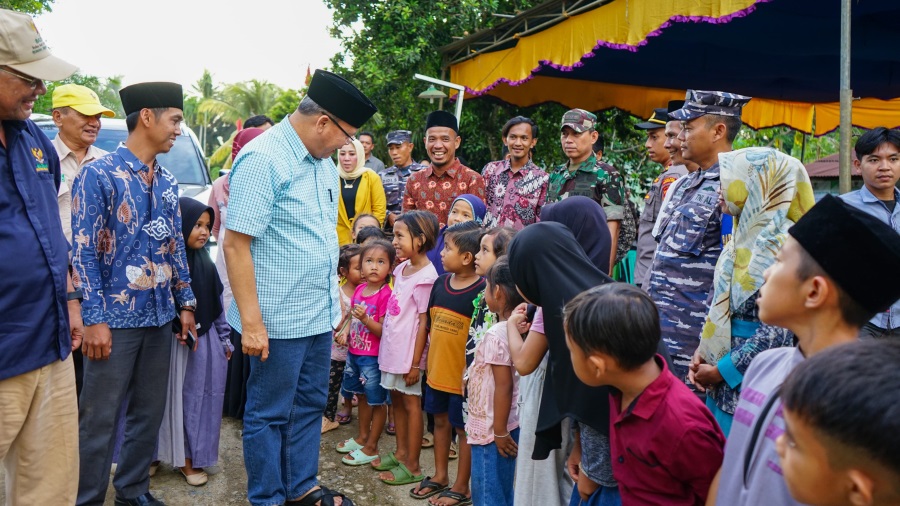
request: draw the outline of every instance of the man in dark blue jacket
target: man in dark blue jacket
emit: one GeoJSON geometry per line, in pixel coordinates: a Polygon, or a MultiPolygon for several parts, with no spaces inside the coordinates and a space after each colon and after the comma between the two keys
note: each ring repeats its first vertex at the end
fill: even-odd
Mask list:
{"type": "Polygon", "coordinates": [[[49,140],[29,118],[36,98],[47,91],[42,80],[61,80],[72,74],[77,68],[51,55],[29,15],[0,9],[0,253],[0,313],[4,316],[0,329],[0,454],[6,469],[6,501],[10,504],[74,504],[77,488],[78,464],[78,412],[71,350],[80,346],[82,333],[79,292],[74,289],[68,266],[68,244],[62,230],[57,201],[60,178],[60,165],[55,149],[49,140]]]}

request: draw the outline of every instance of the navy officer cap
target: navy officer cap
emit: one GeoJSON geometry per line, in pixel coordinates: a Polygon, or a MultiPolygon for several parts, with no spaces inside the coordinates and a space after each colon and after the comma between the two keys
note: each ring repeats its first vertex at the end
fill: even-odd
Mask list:
{"type": "Polygon", "coordinates": [[[355,128],[359,128],[377,112],[376,106],[355,86],[345,79],[332,73],[317,68],[308,87],[307,96],[322,108],[355,128]]]}
{"type": "Polygon", "coordinates": [[[387,141],[387,145],[397,144],[401,144],[405,142],[411,142],[412,138],[412,132],[405,130],[396,130],[388,133],[386,137],[387,141]]]}
{"type": "Polygon", "coordinates": [[[183,93],[181,84],[167,82],[146,82],[127,86],[119,91],[120,98],[126,115],[148,108],[175,108],[183,111],[183,93]]]}
{"type": "Polygon", "coordinates": [[[670,117],[672,113],[684,107],[685,101],[683,100],[673,100],[668,102],[667,112],[670,117]]]}
{"type": "Polygon", "coordinates": [[[647,121],[635,124],[634,128],[638,130],[654,130],[664,128],[668,120],[668,108],[655,108],[651,116],[647,121]]]}
{"type": "Polygon", "coordinates": [[[670,117],[675,120],[688,121],[710,114],[740,118],[742,109],[752,97],[719,91],[687,90],[684,106],[680,109],[670,113],[670,117]]]}

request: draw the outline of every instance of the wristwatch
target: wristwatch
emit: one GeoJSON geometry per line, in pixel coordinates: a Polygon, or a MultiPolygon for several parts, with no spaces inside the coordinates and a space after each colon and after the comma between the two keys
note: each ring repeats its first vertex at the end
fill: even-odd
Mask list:
{"type": "Polygon", "coordinates": [[[180,306],[180,310],[184,310],[192,312],[196,312],[196,299],[190,301],[188,301],[180,306]]]}
{"type": "Polygon", "coordinates": [[[67,301],[70,301],[77,300],[80,302],[84,301],[83,300],[83,294],[81,290],[80,289],[72,292],[68,292],[67,295],[67,301]]]}

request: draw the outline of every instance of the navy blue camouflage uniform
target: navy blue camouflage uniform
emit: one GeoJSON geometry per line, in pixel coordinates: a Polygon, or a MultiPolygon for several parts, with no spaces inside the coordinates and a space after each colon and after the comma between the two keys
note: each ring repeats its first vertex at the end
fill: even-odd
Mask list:
{"type": "MultiPolygon", "coordinates": [[[[381,179],[384,188],[388,213],[401,213],[403,197],[405,192],[405,184],[410,175],[427,167],[427,165],[420,164],[411,159],[411,163],[403,167],[398,167],[395,165],[377,171],[381,179]]],[[[410,142],[412,133],[407,130],[397,130],[387,133],[386,140],[388,146],[395,144],[399,145],[410,142]]]]}
{"type": "Polygon", "coordinates": [[[401,168],[394,165],[379,172],[385,192],[388,213],[400,213],[402,210],[402,200],[405,190],[405,184],[410,175],[427,167],[428,166],[413,162],[409,165],[401,168]]]}
{"type": "MultiPolygon", "coordinates": [[[[685,381],[692,356],[699,344],[701,330],[708,312],[708,296],[713,287],[715,267],[722,250],[722,212],[718,205],[720,182],[720,170],[718,162],[709,168],[688,174],[675,191],[671,199],[660,212],[656,238],[659,243],[650,269],[649,294],[658,307],[662,336],[673,359],[672,372],[681,380],[685,381]]],[[[669,114],[673,120],[690,121],[708,114],[740,117],[741,109],[751,98],[731,93],[689,90],[683,108],[669,114]]]]}
{"type": "Polygon", "coordinates": [[[686,378],[691,357],[699,343],[699,335],[708,311],[707,298],[712,286],[716,263],[722,250],[721,223],[722,212],[717,205],[719,187],[719,165],[715,165],[709,169],[688,174],[684,183],[679,186],[665,209],[660,211],[659,243],[650,271],[649,294],[658,307],[663,338],[673,359],[673,372],[680,379],[686,378]]]}

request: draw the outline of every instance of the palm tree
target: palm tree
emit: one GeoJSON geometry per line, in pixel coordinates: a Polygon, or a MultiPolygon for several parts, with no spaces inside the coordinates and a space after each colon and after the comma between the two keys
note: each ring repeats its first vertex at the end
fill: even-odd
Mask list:
{"type": "MultiPolygon", "coordinates": [[[[226,85],[221,93],[203,100],[198,105],[197,109],[200,113],[212,116],[215,121],[232,124],[258,114],[267,114],[283,91],[280,87],[271,83],[254,79],[254,80],[226,85]]],[[[234,131],[227,140],[220,139],[221,143],[210,156],[209,163],[211,167],[231,168],[231,149],[233,137],[238,132],[234,131]]]]}
{"type": "Polygon", "coordinates": [[[269,82],[254,79],[250,81],[227,85],[219,97],[212,97],[202,100],[197,109],[202,113],[208,113],[218,118],[222,121],[232,123],[259,114],[266,114],[282,91],[280,87],[269,82]]]}
{"type": "Polygon", "coordinates": [[[192,92],[190,97],[185,101],[185,119],[189,125],[194,125],[199,126],[199,133],[200,142],[205,155],[208,149],[207,142],[207,134],[210,124],[209,113],[204,111],[200,111],[200,104],[207,100],[214,99],[220,96],[220,91],[214,83],[212,74],[208,69],[204,69],[202,77],[195,83],[191,87],[192,92]]]}

